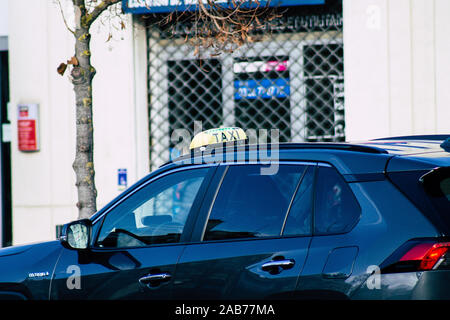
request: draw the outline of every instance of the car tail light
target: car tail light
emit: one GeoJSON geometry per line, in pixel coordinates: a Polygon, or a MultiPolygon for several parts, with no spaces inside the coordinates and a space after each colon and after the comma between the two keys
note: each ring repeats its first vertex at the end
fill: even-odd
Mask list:
{"type": "Polygon", "coordinates": [[[420,241],[416,240],[408,242],[402,246],[382,264],[381,269],[382,273],[410,272],[415,271],[423,271],[440,269],[450,269],[450,242],[439,242],[427,240],[420,241]]]}
{"type": "Polygon", "coordinates": [[[419,268],[421,270],[431,270],[436,267],[437,269],[446,259],[446,255],[450,248],[450,242],[445,242],[447,243],[438,243],[433,245],[422,258],[421,261],[419,268]]]}

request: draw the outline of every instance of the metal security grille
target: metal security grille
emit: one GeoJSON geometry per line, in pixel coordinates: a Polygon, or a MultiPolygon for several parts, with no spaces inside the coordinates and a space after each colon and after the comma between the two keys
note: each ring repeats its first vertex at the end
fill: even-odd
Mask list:
{"type": "MultiPolygon", "coordinates": [[[[167,62],[168,66],[168,93],[169,97],[168,101],[169,113],[169,131],[170,135],[176,129],[193,127],[193,121],[202,121],[203,125],[209,128],[214,127],[220,127],[222,120],[221,69],[220,61],[216,59],[209,59],[202,62],[201,68],[196,60],[170,60],[167,62]]],[[[169,147],[173,148],[176,144],[172,140],[169,147]]]]}
{"type": "Polygon", "coordinates": [[[162,30],[158,24],[149,24],[148,29],[149,95],[151,169],[154,169],[182,151],[180,146],[186,146],[190,141],[182,141],[178,135],[174,135],[175,129],[182,129],[193,137],[196,121],[201,121],[201,130],[224,126],[238,126],[244,129],[278,129],[280,142],[345,141],[344,102],[344,84],[342,22],[341,3],[336,0],[337,6],[305,9],[300,7],[285,14],[257,35],[258,41],[247,45],[234,52],[213,56],[206,52],[199,58],[183,38],[193,30],[190,24],[179,24],[175,33],[162,30]]]}

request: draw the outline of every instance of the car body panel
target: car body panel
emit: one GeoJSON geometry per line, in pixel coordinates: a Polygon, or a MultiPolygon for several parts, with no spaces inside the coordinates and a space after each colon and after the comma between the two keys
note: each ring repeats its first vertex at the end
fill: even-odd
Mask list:
{"type": "Polygon", "coordinates": [[[140,284],[139,279],[150,274],[168,273],[173,276],[178,259],[184,247],[183,243],[178,245],[157,246],[149,248],[120,249],[116,250],[93,250],[86,252],[65,249],[62,254],[57,264],[51,290],[51,299],[67,299],[71,300],[78,299],[131,299],[135,300],[146,299],[170,299],[172,295],[172,281],[161,283],[151,287],[140,284]],[[76,287],[74,275],[80,277],[79,287],[76,287]]]}
{"type": "MultiPolygon", "coordinates": [[[[308,297],[313,293],[315,298],[327,299],[329,297],[351,298],[362,287],[369,276],[368,266],[379,266],[388,256],[405,242],[414,237],[427,236],[438,237],[439,233],[429,221],[397,190],[387,181],[373,181],[375,182],[349,183],[362,208],[363,213],[359,222],[349,233],[338,235],[314,236],[311,243],[307,261],[299,279],[297,287],[297,292],[305,292],[299,297],[308,297]],[[350,277],[336,279],[324,277],[322,271],[329,255],[335,248],[358,246],[358,254],[354,262],[352,273],[350,277]],[[396,202],[386,201],[386,193],[396,198],[396,202]],[[416,220],[409,219],[409,215],[415,213],[416,220]],[[323,291],[323,297],[319,293],[323,291]]],[[[349,260],[347,264],[353,263],[349,260]]]]}
{"type": "Polygon", "coordinates": [[[28,299],[48,299],[50,286],[51,281],[56,263],[62,250],[64,249],[59,241],[51,241],[29,245],[2,249],[0,252],[9,252],[16,251],[16,254],[12,254],[0,257],[0,291],[7,292],[17,292],[22,294],[28,299]]]}
{"type": "Polygon", "coordinates": [[[449,153],[445,152],[436,152],[424,154],[405,157],[406,156],[396,156],[390,159],[387,166],[386,171],[389,172],[405,171],[420,170],[429,170],[433,169],[437,167],[445,167],[450,166],[450,157],[449,153]]]}
{"type": "Polygon", "coordinates": [[[296,280],[303,267],[309,247],[310,237],[294,237],[281,239],[252,239],[248,240],[200,243],[188,245],[182,255],[177,267],[174,289],[176,299],[231,299],[249,299],[288,298],[295,288],[296,280]],[[275,274],[262,270],[262,265],[267,262],[285,259],[292,259],[295,263],[293,267],[275,274]]]}

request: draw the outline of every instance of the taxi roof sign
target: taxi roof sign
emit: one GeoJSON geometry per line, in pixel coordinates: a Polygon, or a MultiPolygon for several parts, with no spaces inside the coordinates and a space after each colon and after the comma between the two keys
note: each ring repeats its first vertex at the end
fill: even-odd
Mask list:
{"type": "Polygon", "coordinates": [[[196,134],[192,140],[190,145],[190,149],[194,149],[204,147],[208,145],[214,144],[245,140],[247,139],[247,135],[245,134],[244,130],[238,127],[228,127],[222,128],[210,129],[196,134]]]}

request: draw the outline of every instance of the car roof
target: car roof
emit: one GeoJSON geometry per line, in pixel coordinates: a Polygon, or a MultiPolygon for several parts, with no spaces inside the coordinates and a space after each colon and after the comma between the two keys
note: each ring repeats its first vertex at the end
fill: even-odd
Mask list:
{"type": "Polygon", "coordinates": [[[394,137],[372,140],[362,144],[376,147],[384,150],[393,156],[386,167],[387,172],[414,170],[426,170],[438,167],[450,166],[450,135],[428,135],[424,136],[410,136],[394,137]]]}
{"type": "Polygon", "coordinates": [[[450,150],[442,146],[445,141],[450,138],[450,134],[448,135],[425,135],[409,136],[391,137],[371,140],[369,141],[361,142],[361,145],[377,147],[391,154],[406,156],[426,153],[443,152],[449,152],[450,150]]]}
{"type": "MultiPolygon", "coordinates": [[[[270,150],[262,153],[270,154],[271,150],[276,149],[279,154],[279,160],[284,161],[299,161],[297,160],[328,162],[337,168],[343,174],[384,173],[391,159],[399,157],[409,160],[407,170],[431,169],[437,166],[450,166],[450,149],[442,146],[445,140],[450,138],[450,134],[446,135],[412,136],[394,137],[356,142],[325,142],[264,144],[218,144],[210,145],[201,150],[196,149],[187,154],[167,163],[161,167],[171,164],[177,165],[210,163],[215,161],[212,155],[224,157],[221,162],[235,161],[232,154],[242,153],[246,155],[245,160],[249,160],[251,153],[255,154],[261,151],[270,150]],[[231,160],[225,155],[230,155],[231,160]]],[[[270,156],[265,159],[261,159],[259,154],[254,159],[271,161],[270,156]]],[[[397,170],[397,166],[391,166],[390,170],[397,170]]],[[[405,164],[398,162],[400,167],[405,164]]]]}

